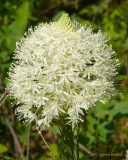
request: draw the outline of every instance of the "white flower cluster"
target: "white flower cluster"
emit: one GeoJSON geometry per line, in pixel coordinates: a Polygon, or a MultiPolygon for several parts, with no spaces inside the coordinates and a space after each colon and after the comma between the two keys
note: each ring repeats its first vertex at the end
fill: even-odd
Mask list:
{"type": "Polygon", "coordinates": [[[114,92],[114,78],[117,73],[116,68],[117,68],[117,64],[114,51],[112,51],[112,47],[106,43],[108,40],[107,36],[100,32],[93,34],[91,27],[81,26],[76,23],[71,21],[67,14],[63,14],[59,21],[48,24],[41,24],[34,28],[34,32],[31,27],[18,44],[16,44],[15,56],[16,62],[10,66],[9,78],[9,82],[8,86],[11,94],[19,104],[15,112],[19,114],[20,118],[24,118],[27,123],[35,120],[38,126],[49,126],[54,119],[59,118],[63,114],[65,114],[69,123],[71,123],[73,128],[80,121],[82,121],[81,115],[91,107],[95,105],[97,101],[104,102],[105,98],[109,98],[114,92]]]}

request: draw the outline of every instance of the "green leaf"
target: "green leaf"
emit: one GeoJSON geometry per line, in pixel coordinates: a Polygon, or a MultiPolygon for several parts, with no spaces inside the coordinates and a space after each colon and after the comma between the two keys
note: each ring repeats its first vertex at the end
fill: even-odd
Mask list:
{"type": "Polygon", "coordinates": [[[12,32],[16,34],[21,34],[20,26],[15,22],[17,21],[15,21],[11,23],[8,28],[9,32],[12,32]]]}
{"type": "Polygon", "coordinates": [[[83,146],[89,145],[93,143],[95,139],[95,137],[91,135],[87,135],[84,134],[80,135],[79,136],[81,144],[85,145],[83,146]]]}
{"type": "Polygon", "coordinates": [[[15,14],[16,10],[16,6],[11,4],[10,2],[6,2],[4,6],[7,10],[11,12],[11,14],[15,14]]]}
{"type": "MultiPolygon", "coordinates": [[[[51,150],[57,159],[58,157],[59,159],[59,154],[60,156],[58,149],[57,144],[53,143],[54,144],[50,144],[49,146],[51,150]]],[[[48,155],[51,155],[50,151],[49,153],[48,151],[48,155]]]]}
{"type": "Polygon", "coordinates": [[[11,157],[5,156],[4,157],[0,157],[0,160],[15,160],[11,157]]]}
{"type": "Polygon", "coordinates": [[[112,119],[114,120],[119,118],[126,114],[128,114],[128,101],[123,101],[125,102],[120,102],[116,104],[114,108],[113,108],[109,114],[109,120],[113,120],[112,119]]]}
{"type": "Polygon", "coordinates": [[[98,102],[94,108],[93,109],[96,116],[97,117],[103,118],[104,116],[109,114],[109,112],[110,111],[106,110],[106,105],[102,104],[104,103],[98,102]]]}
{"type": "Polygon", "coordinates": [[[118,33],[113,30],[108,30],[107,32],[110,37],[114,39],[117,39],[121,37],[120,33],[118,33]]]}
{"type": "Polygon", "coordinates": [[[125,41],[125,46],[127,50],[128,48],[128,36],[125,41]]]}
{"type": "Polygon", "coordinates": [[[65,13],[65,11],[61,11],[59,12],[53,17],[53,21],[55,21],[55,22],[59,20],[63,13],[65,13]]]}
{"type": "Polygon", "coordinates": [[[17,25],[20,27],[22,33],[23,31],[24,33],[25,27],[26,29],[27,22],[29,15],[29,2],[27,1],[25,1],[19,8],[17,11],[16,18],[15,17],[17,25]]]}
{"type": "Polygon", "coordinates": [[[109,121],[103,124],[100,124],[99,127],[99,138],[102,142],[106,142],[108,134],[112,132],[113,128],[113,124],[112,121],[109,121]]]}
{"type": "Polygon", "coordinates": [[[89,131],[93,133],[95,132],[95,127],[97,123],[97,119],[92,115],[88,114],[86,117],[87,122],[89,123],[88,128],[89,131]]]}
{"type": "Polygon", "coordinates": [[[86,14],[88,14],[89,10],[88,11],[87,7],[85,7],[79,11],[80,16],[81,15],[86,14]]]}
{"type": "Polygon", "coordinates": [[[11,51],[15,51],[14,50],[16,46],[16,41],[20,40],[19,39],[19,36],[17,35],[11,35],[7,36],[6,42],[7,48],[11,50],[11,51]]]}
{"type": "Polygon", "coordinates": [[[93,115],[88,114],[86,117],[87,121],[91,123],[92,124],[97,124],[97,119],[92,116],[93,115]]]}
{"type": "Polygon", "coordinates": [[[114,107],[118,102],[117,100],[112,100],[106,107],[106,109],[110,109],[114,107]]]}
{"type": "Polygon", "coordinates": [[[0,153],[3,153],[7,151],[8,149],[5,145],[1,144],[0,145],[0,153]]]}
{"type": "Polygon", "coordinates": [[[61,135],[60,131],[58,127],[58,126],[53,124],[50,128],[50,132],[57,133],[59,135],[61,135]]]}
{"type": "Polygon", "coordinates": [[[0,46],[1,46],[5,38],[5,37],[1,31],[0,32],[0,46]]]}

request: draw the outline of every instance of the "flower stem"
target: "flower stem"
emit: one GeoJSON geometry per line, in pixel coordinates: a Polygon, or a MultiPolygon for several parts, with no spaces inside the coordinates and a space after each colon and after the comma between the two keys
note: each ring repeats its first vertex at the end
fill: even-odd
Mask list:
{"type": "Polygon", "coordinates": [[[30,145],[29,147],[30,143],[29,145],[30,141],[30,135],[31,127],[31,123],[30,123],[28,128],[27,141],[27,156],[26,160],[30,160],[29,159],[30,145]]]}
{"type": "Polygon", "coordinates": [[[74,140],[73,142],[74,136],[74,131],[72,129],[72,125],[71,128],[71,150],[72,154],[71,152],[72,158],[72,160],[74,160],[74,140]]]}
{"type": "Polygon", "coordinates": [[[77,160],[79,160],[79,136],[80,124],[78,122],[77,131],[77,160]]]}
{"type": "Polygon", "coordinates": [[[54,155],[50,148],[45,140],[43,136],[37,127],[37,130],[44,142],[47,147],[51,153],[51,154],[53,158],[53,160],[56,160],[54,155]]]}
{"type": "Polygon", "coordinates": [[[98,154],[98,139],[99,129],[100,117],[99,115],[97,121],[96,134],[95,145],[95,149],[97,156],[98,154]]]}

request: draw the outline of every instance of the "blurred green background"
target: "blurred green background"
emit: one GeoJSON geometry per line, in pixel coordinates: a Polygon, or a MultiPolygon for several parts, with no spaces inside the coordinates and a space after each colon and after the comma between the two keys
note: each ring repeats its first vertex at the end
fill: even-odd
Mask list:
{"type": "MultiPolygon", "coordinates": [[[[82,147],[80,147],[80,160],[102,159],[123,160],[123,159],[128,160],[128,155],[125,154],[128,149],[128,0],[56,0],[33,0],[29,1],[23,0],[0,0],[0,97],[4,92],[7,82],[7,74],[9,67],[12,62],[13,52],[17,43],[23,35],[23,34],[29,27],[33,27],[38,24],[52,21],[56,21],[59,19],[63,12],[67,12],[73,20],[76,20],[83,25],[93,26],[94,32],[101,30],[109,35],[111,39],[110,43],[115,51],[120,62],[120,66],[118,69],[119,74],[115,81],[115,86],[117,89],[117,94],[105,104],[97,103],[96,107],[92,108],[85,116],[85,122],[81,124],[80,135],[80,142],[82,147]],[[97,152],[100,154],[118,153],[121,155],[111,157],[106,155],[98,158],[92,157],[86,152],[86,148],[92,152],[97,152]]],[[[13,160],[25,160],[27,153],[27,139],[30,126],[27,126],[18,120],[14,113],[15,107],[11,107],[12,100],[8,99],[0,108],[0,159],[13,160]]],[[[51,156],[45,145],[36,131],[35,124],[31,125],[30,140],[30,147],[29,160],[52,160],[51,156]]],[[[61,143],[59,134],[56,126],[54,126],[49,132],[49,128],[42,132],[48,144],[49,144],[55,155],[57,160],[62,160],[60,152],[61,143]]]]}

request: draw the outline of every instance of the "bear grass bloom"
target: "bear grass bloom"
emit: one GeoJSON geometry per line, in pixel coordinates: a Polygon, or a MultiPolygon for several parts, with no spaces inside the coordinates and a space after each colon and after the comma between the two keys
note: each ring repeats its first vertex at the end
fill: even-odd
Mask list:
{"type": "Polygon", "coordinates": [[[31,27],[24,35],[20,41],[16,43],[16,47],[14,59],[17,61],[11,65],[9,73],[9,81],[8,86],[10,94],[17,102],[18,105],[15,113],[18,114],[20,119],[24,118],[25,122],[30,122],[35,120],[38,127],[45,126],[49,127],[53,120],[58,119],[64,114],[68,122],[74,128],[77,123],[81,121],[85,111],[95,105],[97,101],[104,102],[105,98],[110,98],[114,93],[114,78],[117,73],[117,67],[118,63],[116,62],[115,53],[112,49],[112,46],[107,44],[109,39],[106,34],[101,33],[101,30],[94,34],[91,27],[82,26],[76,22],[72,22],[67,13],[64,13],[58,22],[53,22],[49,24],[41,24],[33,29],[31,27]]]}

